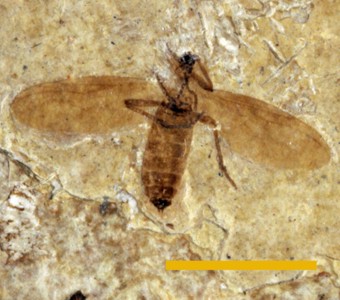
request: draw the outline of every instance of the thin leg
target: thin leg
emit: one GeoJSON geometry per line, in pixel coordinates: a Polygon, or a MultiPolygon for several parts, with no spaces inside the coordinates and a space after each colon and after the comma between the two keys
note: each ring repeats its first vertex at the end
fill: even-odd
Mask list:
{"type": "Polygon", "coordinates": [[[184,78],[179,91],[177,95],[175,101],[176,99],[177,104],[179,100],[183,95],[184,90],[188,85],[188,78],[184,78]]]}
{"type": "Polygon", "coordinates": [[[163,83],[163,81],[157,73],[155,73],[156,78],[161,89],[163,93],[166,97],[168,99],[169,103],[174,103],[179,104],[179,101],[183,94],[185,88],[188,84],[188,80],[186,79],[184,79],[178,92],[176,97],[175,98],[171,96],[169,92],[166,88],[163,83]]]}
{"type": "Polygon", "coordinates": [[[164,87],[163,81],[159,75],[156,72],[154,73],[158,83],[162,91],[162,92],[168,100],[170,102],[174,101],[172,97],[169,93],[165,86],[164,87]]]}
{"type": "Polygon", "coordinates": [[[217,123],[214,119],[209,116],[205,115],[204,114],[200,120],[200,122],[201,122],[208,125],[209,126],[214,128],[213,131],[214,135],[215,145],[217,152],[217,160],[221,171],[230,183],[236,190],[237,188],[237,187],[235,183],[228,173],[228,172],[224,164],[222,153],[219,140],[219,135],[217,127],[217,123]]]}
{"type": "Polygon", "coordinates": [[[152,100],[136,99],[125,99],[124,101],[126,105],[126,106],[136,107],[156,107],[162,105],[162,102],[156,100],[152,100]]]}
{"type": "Polygon", "coordinates": [[[127,99],[124,101],[127,108],[144,116],[150,119],[155,122],[159,123],[162,120],[160,120],[153,115],[149,113],[142,109],[142,107],[158,107],[163,104],[161,102],[153,100],[133,99],[127,99]]]}
{"type": "Polygon", "coordinates": [[[192,95],[194,100],[193,99],[193,104],[192,104],[194,112],[195,111],[197,111],[197,107],[198,101],[196,93],[189,88],[189,86],[187,86],[187,89],[191,95],[192,95]]]}

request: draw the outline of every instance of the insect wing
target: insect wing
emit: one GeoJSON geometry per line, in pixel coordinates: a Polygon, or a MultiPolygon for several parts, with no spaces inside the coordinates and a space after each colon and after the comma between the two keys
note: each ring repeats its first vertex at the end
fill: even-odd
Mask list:
{"type": "MultiPolygon", "coordinates": [[[[105,134],[126,125],[136,125],[146,121],[143,117],[127,109],[123,101],[128,98],[161,100],[163,96],[158,86],[142,79],[123,77],[104,76],[100,77],[86,77],[39,84],[28,88],[21,92],[14,100],[10,106],[15,119],[26,126],[45,132],[52,132],[58,134],[105,134]]],[[[202,89],[195,89],[198,96],[200,109],[220,122],[222,129],[222,134],[233,151],[256,162],[279,168],[304,168],[311,169],[320,167],[328,162],[330,158],[330,149],[318,132],[308,125],[291,115],[271,105],[248,96],[222,91],[209,92],[202,89]]]]}
{"type": "Polygon", "coordinates": [[[147,81],[135,78],[106,76],[100,77],[86,77],[39,84],[28,88],[21,92],[14,100],[11,105],[11,109],[14,119],[27,126],[45,132],[50,132],[58,134],[104,134],[112,132],[115,128],[119,128],[126,125],[135,125],[143,122],[144,118],[126,109],[123,99],[130,98],[152,98],[156,100],[162,99],[162,95],[157,85],[147,81]]]}
{"type": "Polygon", "coordinates": [[[222,135],[228,143],[232,151],[236,152],[256,162],[266,165],[278,168],[301,168],[312,169],[320,167],[328,162],[330,158],[330,151],[328,146],[319,133],[310,126],[293,116],[275,107],[264,102],[248,96],[222,91],[215,91],[211,93],[201,90],[198,93],[200,108],[205,112],[220,122],[221,126],[222,135]]]}

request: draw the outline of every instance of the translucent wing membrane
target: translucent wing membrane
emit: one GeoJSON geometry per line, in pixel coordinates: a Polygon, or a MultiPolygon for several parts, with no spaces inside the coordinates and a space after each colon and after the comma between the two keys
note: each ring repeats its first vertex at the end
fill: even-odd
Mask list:
{"type": "Polygon", "coordinates": [[[207,92],[202,90],[197,91],[200,108],[206,113],[212,116],[221,123],[222,135],[226,140],[233,151],[256,162],[278,168],[304,168],[311,169],[320,167],[328,162],[330,158],[330,151],[328,146],[319,133],[310,126],[291,115],[279,109],[264,102],[248,96],[222,91],[207,92]]]}
{"type": "Polygon", "coordinates": [[[144,98],[146,95],[152,98],[161,100],[163,96],[157,85],[151,83],[147,81],[133,78],[103,76],[101,77],[87,77],[40,84],[27,88],[16,97],[11,105],[12,112],[16,120],[28,126],[45,132],[79,134],[102,134],[109,133],[125,125],[136,125],[145,121],[143,117],[136,114],[127,109],[124,103],[125,98],[144,98]]]}

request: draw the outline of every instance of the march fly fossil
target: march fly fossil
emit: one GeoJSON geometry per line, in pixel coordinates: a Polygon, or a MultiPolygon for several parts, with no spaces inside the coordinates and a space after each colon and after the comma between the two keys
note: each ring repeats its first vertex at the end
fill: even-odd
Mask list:
{"type": "Polygon", "coordinates": [[[197,56],[190,53],[186,53],[180,57],[172,55],[174,71],[179,82],[177,91],[168,88],[157,74],[158,86],[147,80],[128,77],[109,76],[74,78],[53,82],[41,83],[28,88],[19,93],[11,104],[11,112],[16,126],[21,129],[29,128],[48,136],[106,135],[125,127],[135,127],[149,119],[151,125],[144,155],[142,170],[142,179],[146,194],[156,208],[161,211],[169,206],[179,186],[189,152],[194,125],[200,122],[213,128],[219,168],[233,187],[237,187],[229,175],[224,165],[219,142],[219,133],[228,143],[230,150],[254,162],[264,166],[282,169],[314,169],[325,165],[330,159],[330,151],[328,145],[317,131],[302,121],[278,108],[249,96],[213,89],[208,73],[197,56]],[[153,109],[154,113],[148,112],[153,109]]]}
{"type": "Polygon", "coordinates": [[[223,162],[223,158],[219,141],[218,124],[213,118],[203,112],[197,110],[198,99],[194,91],[189,88],[189,78],[193,76],[201,87],[212,92],[212,84],[203,65],[199,64],[199,70],[203,77],[193,72],[195,64],[199,61],[199,57],[189,52],[177,59],[179,66],[181,80],[181,84],[178,92],[174,96],[170,93],[158,75],[156,75],[159,85],[167,100],[162,102],[154,100],[130,99],[125,100],[125,103],[128,108],[148,118],[152,121],[151,128],[149,132],[142,165],[142,180],[144,187],[145,193],[152,203],[158,210],[162,210],[169,206],[179,187],[185,168],[188,155],[190,152],[194,125],[201,122],[213,128],[216,149],[219,168],[235,189],[236,185],[229,175],[223,162]],[[143,109],[150,107],[157,107],[155,114],[151,114],[143,109]]]}

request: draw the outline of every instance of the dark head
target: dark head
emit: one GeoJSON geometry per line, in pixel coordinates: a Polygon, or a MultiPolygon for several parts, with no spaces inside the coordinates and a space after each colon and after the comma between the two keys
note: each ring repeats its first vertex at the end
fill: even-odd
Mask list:
{"type": "Polygon", "coordinates": [[[192,72],[193,66],[194,66],[196,62],[199,58],[197,55],[193,54],[190,52],[186,52],[180,57],[179,58],[179,63],[181,68],[185,71],[190,74],[192,72]]]}
{"type": "Polygon", "coordinates": [[[153,198],[151,199],[150,199],[153,204],[159,211],[163,211],[164,209],[170,205],[171,205],[171,201],[167,199],[159,198],[153,198]]]}
{"type": "Polygon", "coordinates": [[[79,290],[70,297],[70,300],[84,300],[87,298],[82,294],[83,293],[79,290]]]}

